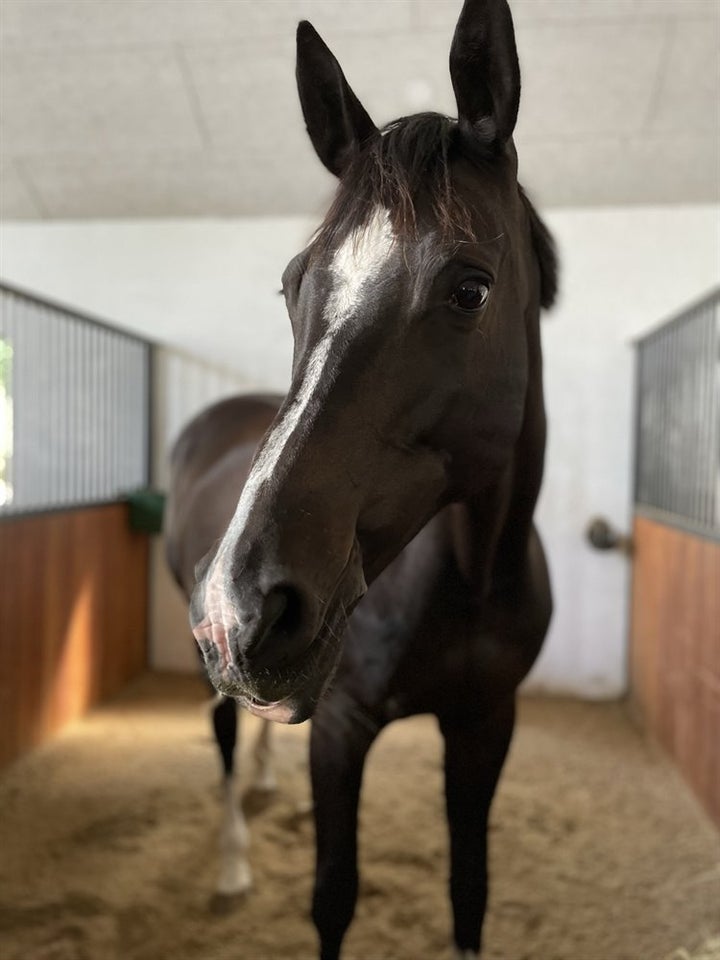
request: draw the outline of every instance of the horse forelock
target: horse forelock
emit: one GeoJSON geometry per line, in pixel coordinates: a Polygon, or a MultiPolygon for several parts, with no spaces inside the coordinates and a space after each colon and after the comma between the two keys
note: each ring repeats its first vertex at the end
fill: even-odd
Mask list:
{"type": "Polygon", "coordinates": [[[363,146],[344,173],[334,200],[314,239],[313,250],[326,255],[341,246],[350,235],[358,235],[379,209],[387,211],[390,226],[397,240],[417,239],[420,208],[428,210],[433,221],[433,228],[442,240],[475,239],[471,198],[460,194],[451,180],[451,165],[454,159],[465,158],[481,169],[491,161],[490,148],[480,140],[475,141],[463,133],[457,121],[438,113],[422,113],[394,121],[363,146]]]}

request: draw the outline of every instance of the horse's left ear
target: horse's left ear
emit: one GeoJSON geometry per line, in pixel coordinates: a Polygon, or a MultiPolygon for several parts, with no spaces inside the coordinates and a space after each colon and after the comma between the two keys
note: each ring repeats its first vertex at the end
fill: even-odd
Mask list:
{"type": "Polygon", "coordinates": [[[378,134],[377,128],[348,84],[338,62],[310,22],[301,21],[297,30],[297,55],[296,76],[301,105],[309,136],[320,159],[329,171],[340,177],[364,141],[378,134]]]}
{"type": "Polygon", "coordinates": [[[450,53],[450,70],[460,121],[485,140],[504,144],[511,136],[516,122],[520,95],[520,74],[511,13],[506,0],[465,0],[455,32],[450,53]]]}

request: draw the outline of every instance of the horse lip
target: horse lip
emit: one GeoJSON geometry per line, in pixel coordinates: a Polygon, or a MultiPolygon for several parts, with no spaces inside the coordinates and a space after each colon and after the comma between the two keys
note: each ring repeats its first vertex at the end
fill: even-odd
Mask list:
{"type": "Polygon", "coordinates": [[[242,698],[241,704],[252,714],[263,719],[271,720],[276,722],[288,724],[294,719],[296,711],[291,702],[291,698],[288,698],[270,703],[249,698],[242,698]]]}
{"type": "MultiPolygon", "coordinates": [[[[297,690],[276,701],[268,702],[246,691],[235,696],[238,702],[251,713],[260,718],[286,724],[301,723],[312,716],[319,701],[325,693],[334,675],[338,661],[337,649],[339,645],[334,631],[328,629],[328,624],[324,623],[322,628],[315,637],[310,647],[311,652],[314,647],[322,645],[329,635],[333,640],[333,646],[336,652],[332,655],[332,662],[327,663],[319,676],[313,693],[303,694],[297,690]]],[[[298,667],[308,659],[307,655],[298,663],[298,667]]]]}

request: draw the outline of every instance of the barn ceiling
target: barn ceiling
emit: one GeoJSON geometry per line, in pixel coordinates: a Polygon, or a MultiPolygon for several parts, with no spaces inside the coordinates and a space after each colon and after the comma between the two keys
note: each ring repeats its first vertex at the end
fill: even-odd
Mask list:
{"type": "MultiPolygon", "coordinates": [[[[461,0],[2,0],[0,168],[2,216],[20,219],[312,214],[320,210],[333,186],[306,140],[294,86],[294,28],[299,18],[311,19],[339,58],[354,89],[378,124],[424,108],[454,113],[446,56],[461,0]]],[[[716,0],[513,0],[524,87],[517,138],[523,182],[544,206],[717,201],[720,163],[720,3],[716,0]]]]}

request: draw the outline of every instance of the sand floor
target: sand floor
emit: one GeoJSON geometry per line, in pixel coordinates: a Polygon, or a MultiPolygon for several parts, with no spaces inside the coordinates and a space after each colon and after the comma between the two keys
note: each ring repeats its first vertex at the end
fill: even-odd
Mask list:
{"type": "MultiPolygon", "coordinates": [[[[306,771],[307,726],[275,729],[279,789],[272,803],[254,811],[251,820],[255,888],[233,911],[220,914],[209,909],[217,863],[216,848],[220,812],[218,764],[209,732],[205,687],[199,682],[150,676],[13,767],[0,778],[0,960],[298,960],[315,957],[315,937],[308,915],[313,860],[311,820],[298,810],[310,797],[306,771]]],[[[486,925],[486,960],[679,960],[720,958],[720,840],[664,757],[636,731],[621,706],[527,699],[521,702],[519,725],[493,811],[491,835],[491,902],[486,925]]],[[[433,718],[421,717],[395,724],[382,735],[370,757],[361,813],[362,894],[345,949],[346,960],[444,960],[449,957],[449,911],[445,894],[446,844],[440,777],[440,740],[433,718]]],[[[248,749],[257,726],[244,716],[242,749],[248,749]]]]}

